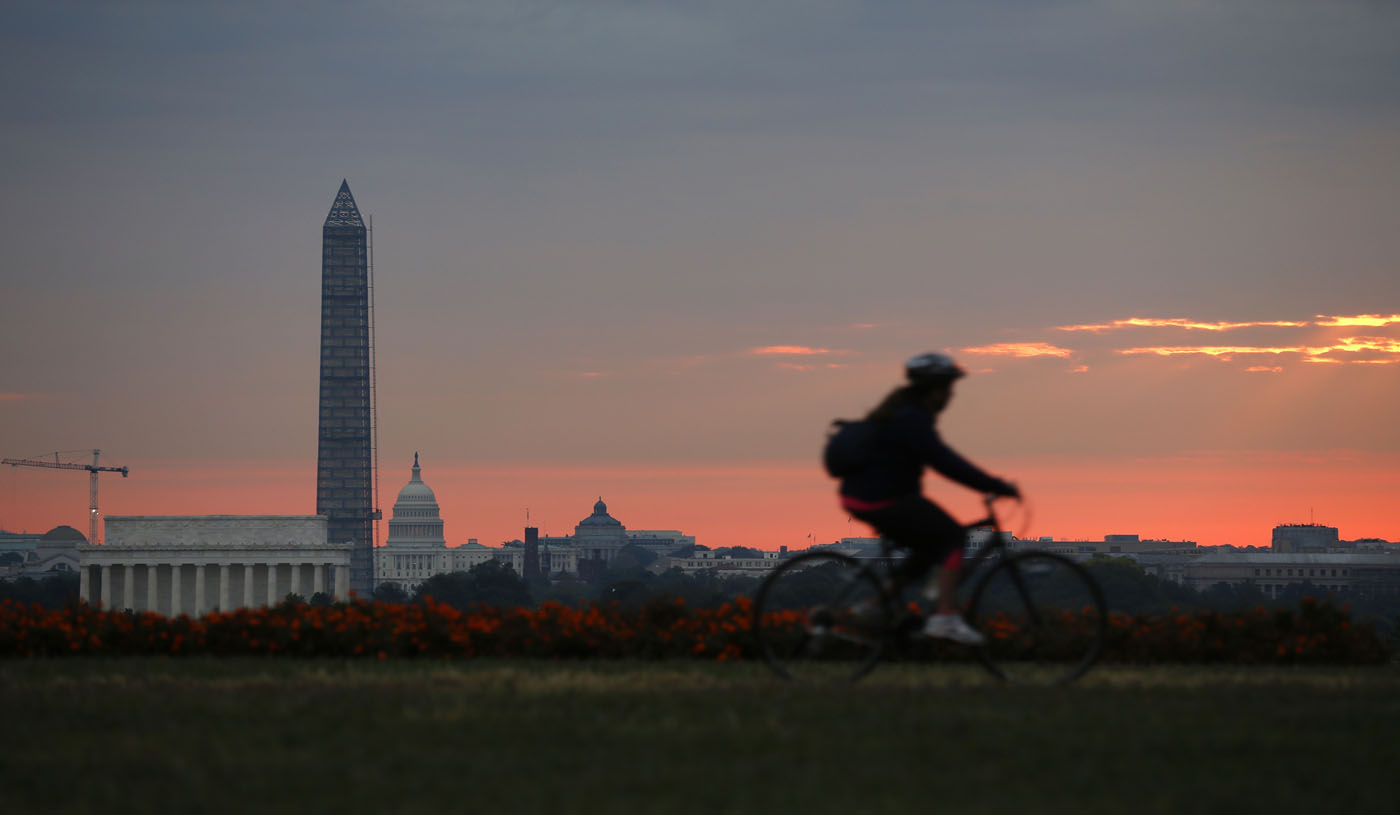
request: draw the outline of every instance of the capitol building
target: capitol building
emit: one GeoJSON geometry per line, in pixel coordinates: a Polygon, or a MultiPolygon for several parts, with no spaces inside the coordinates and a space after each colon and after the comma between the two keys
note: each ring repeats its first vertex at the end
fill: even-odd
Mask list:
{"type": "Polygon", "coordinates": [[[492,550],[473,540],[463,546],[448,548],[446,543],[439,505],[432,489],[422,480],[418,454],[415,452],[410,481],[400,490],[394,504],[384,545],[375,550],[374,572],[377,586],[386,583],[394,584],[411,594],[429,577],[435,574],[467,570],[480,563],[493,559],[492,550]]]}
{"type": "Polygon", "coordinates": [[[606,504],[599,497],[591,514],[577,524],[572,535],[541,537],[535,527],[525,527],[523,541],[512,541],[498,547],[486,547],[474,539],[454,548],[447,545],[439,506],[434,492],[422,479],[419,456],[415,453],[410,480],[400,491],[393,507],[386,542],[375,550],[375,585],[393,584],[412,594],[429,576],[467,570],[483,562],[495,559],[525,577],[551,577],[579,574],[581,563],[607,564],[627,545],[637,545],[661,555],[695,542],[695,538],[674,530],[629,530],[609,513],[606,504]]]}

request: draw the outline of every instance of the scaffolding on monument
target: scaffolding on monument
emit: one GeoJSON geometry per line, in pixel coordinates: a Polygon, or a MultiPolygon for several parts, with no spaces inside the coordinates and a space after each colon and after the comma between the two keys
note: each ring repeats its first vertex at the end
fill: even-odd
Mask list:
{"type": "Polygon", "coordinates": [[[380,521],[382,514],[379,505],[380,496],[378,450],[377,380],[376,365],[374,256],[374,242],[373,219],[372,213],[367,220],[367,285],[369,301],[369,374],[370,408],[371,484],[371,518],[372,528],[371,541],[372,547],[369,561],[370,583],[371,593],[375,587],[374,576],[375,561],[374,550],[379,544],[380,521]]]}

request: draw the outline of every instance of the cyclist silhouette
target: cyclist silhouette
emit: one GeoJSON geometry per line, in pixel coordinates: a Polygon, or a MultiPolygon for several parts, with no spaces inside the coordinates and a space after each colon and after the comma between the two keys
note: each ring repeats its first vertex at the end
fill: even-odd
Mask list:
{"type": "Polygon", "coordinates": [[[936,583],[930,580],[924,596],[936,600],[936,612],[929,616],[922,631],[925,635],[977,646],[983,642],[982,635],[963,620],[954,603],[966,534],[965,528],[921,492],[922,473],[925,466],[962,485],[980,492],[1020,499],[1016,485],[987,474],[944,444],[935,427],[936,419],[951,400],[954,382],[966,374],[948,355],[928,352],[909,359],[905,366],[907,383],[894,389],[865,418],[876,430],[867,462],[842,478],[839,491],[842,508],[909,552],[894,576],[893,594],[929,574],[936,565],[943,564],[936,583]]]}

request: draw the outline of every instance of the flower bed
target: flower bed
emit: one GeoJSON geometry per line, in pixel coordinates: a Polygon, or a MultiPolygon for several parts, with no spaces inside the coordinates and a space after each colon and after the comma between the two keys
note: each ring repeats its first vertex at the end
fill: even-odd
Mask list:
{"type": "Polygon", "coordinates": [[[1122,662],[1167,662],[1269,664],[1381,664],[1390,658],[1384,642],[1372,626],[1353,623],[1346,608],[1305,596],[1298,610],[1260,608],[1243,612],[1197,611],[1156,616],[1111,614],[1104,659],[1122,662]]]}
{"type": "MultiPolygon", "coordinates": [[[[679,601],[654,602],[637,609],[603,605],[577,610],[552,602],[533,608],[479,608],[466,612],[432,601],[405,605],[357,601],[329,606],[294,604],[170,618],[147,612],[118,612],[80,604],[60,611],[0,602],[0,657],[84,655],[282,655],[312,657],[399,658],[403,657],[690,658],[729,660],[755,656],[750,631],[753,604],[745,597],[713,609],[694,609],[679,601]]],[[[1111,614],[1104,660],[1118,662],[1185,662],[1371,664],[1388,660],[1386,648],[1372,627],[1352,623],[1346,610],[1306,599],[1299,611],[1195,612],[1155,616],[1111,614]]],[[[939,648],[936,658],[967,657],[966,650],[939,648]]]]}

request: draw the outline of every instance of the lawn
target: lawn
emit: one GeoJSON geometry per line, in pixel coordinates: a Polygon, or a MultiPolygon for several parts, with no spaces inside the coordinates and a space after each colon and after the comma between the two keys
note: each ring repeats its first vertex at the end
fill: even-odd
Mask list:
{"type": "Polygon", "coordinates": [[[0,807],[6,812],[512,812],[845,813],[933,811],[1110,813],[1251,812],[1394,812],[1399,797],[1400,668],[1100,668],[1069,689],[1003,688],[970,666],[882,666],[862,684],[845,688],[799,688],[773,681],[757,664],[481,661],[463,663],[134,658],[0,661],[0,695],[7,737],[0,765],[0,807]]]}

